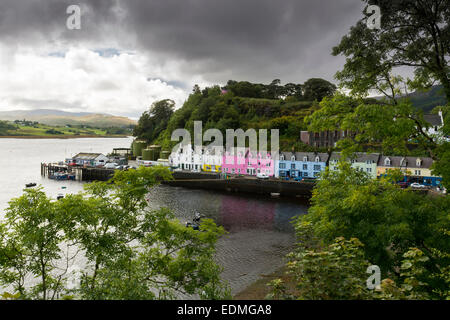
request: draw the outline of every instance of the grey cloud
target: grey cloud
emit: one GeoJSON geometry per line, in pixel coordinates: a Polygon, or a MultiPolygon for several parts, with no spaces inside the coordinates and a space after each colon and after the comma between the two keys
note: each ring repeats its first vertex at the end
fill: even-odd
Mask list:
{"type": "Polygon", "coordinates": [[[115,42],[123,50],[131,49],[130,44],[165,63],[173,61],[182,61],[184,75],[193,77],[199,75],[211,82],[224,82],[229,79],[267,82],[279,77],[283,82],[302,82],[311,77],[322,77],[332,81],[334,73],[343,65],[343,57],[331,57],[331,49],[358,19],[362,18],[364,3],[360,0],[181,0],[152,0],[118,1],[97,0],[83,1],[82,31],[70,31],[65,28],[66,15],[65,8],[74,1],[48,0],[25,1],[15,0],[2,0],[0,7],[0,41],[59,41],[76,42],[89,41],[98,43],[98,47],[107,47],[106,42],[115,42]]]}

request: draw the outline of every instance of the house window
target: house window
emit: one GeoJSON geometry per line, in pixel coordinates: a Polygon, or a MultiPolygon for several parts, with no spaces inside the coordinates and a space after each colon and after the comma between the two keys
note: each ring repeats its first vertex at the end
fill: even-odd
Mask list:
{"type": "Polygon", "coordinates": [[[234,174],[235,173],[235,169],[232,169],[232,173],[234,174]]]}
{"type": "Polygon", "coordinates": [[[291,164],[291,169],[295,170],[293,169],[295,169],[295,164],[291,164]]]}
{"type": "Polygon", "coordinates": [[[281,155],[280,158],[281,162],[282,161],[286,160],[284,159],[284,155],[281,155]]]}
{"type": "Polygon", "coordinates": [[[291,161],[295,161],[295,156],[292,156],[291,159],[291,161]]]}
{"type": "Polygon", "coordinates": [[[370,173],[372,172],[372,168],[366,168],[366,170],[369,174],[370,173]]]}
{"type": "Polygon", "coordinates": [[[320,158],[318,157],[316,157],[315,160],[315,162],[320,162],[320,158]]]}
{"type": "Polygon", "coordinates": [[[321,170],[321,166],[319,165],[314,165],[314,170],[316,171],[320,171],[321,170]]]}
{"type": "Polygon", "coordinates": [[[308,159],[305,155],[305,157],[303,157],[303,161],[306,162],[308,161],[308,159]]]}
{"type": "Polygon", "coordinates": [[[391,164],[391,162],[389,158],[386,158],[385,161],[385,165],[390,166],[391,164]]]}
{"type": "Polygon", "coordinates": [[[286,168],[286,164],[284,163],[280,163],[279,167],[281,168],[279,169],[285,169],[286,168]]]}
{"type": "Polygon", "coordinates": [[[303,164],[303,170],[307,170],[308,168],[307,164],[303,164]]]}
{"type": "Polygon", "coordinates": [[[420,167],[422,163],[422,160],[421,159],[417,159],[416,164],[419,168],[420,167]]]}
{"type": "Polygon", "coordinates": [[[416,176],[420,176],[421,174],[421,170],[415,170],[415,174],[416,176]]]}

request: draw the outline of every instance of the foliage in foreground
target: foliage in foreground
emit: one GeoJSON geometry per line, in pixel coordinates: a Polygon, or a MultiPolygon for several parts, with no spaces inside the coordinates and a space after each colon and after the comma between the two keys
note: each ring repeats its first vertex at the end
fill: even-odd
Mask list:
{"type": "Polygon", "coordinates": [[[218,299],[229,296],[228,290],[220,280],[220,267],[214,263],[215,243],[225,231],[210,220],[204,219],[199,231],[184,227],[168,209],[149,211],[146,196],[150,188],[162,180],[171,178],[170,172],[163,168],[140,168],[123,172],[116,172],[112,183],[97,182],[86,185],[84,193],[69,195],[58,201],[51,200],[40,188],[25,190],[24,195],[11,201],[6,213],[6,220],[0,224],[0,282],[11,294],[4,294],[3,299],[42,299],[168,299],[183,295],[195,295],[207,299],[218,299]]]}
{"type": "Polygon", "coordinates": [[[450,279],[449,275],[450,263],[450,199],[445,196],[430,196],[402,189],[391,183],[389,179],[372,180],[364,173],[351,169],[348,164],[342,163],[340,171],[326,171],[314,191],[311,208],[308,215],[298,217],[295,221],[298,248],[289,255],[288,268],[296,286],[295,292],[287,293],[279,279],[272,283],[274,289],[272,297],[277,298],[321,299],[444,299],[449,298],[450,279]],[[372,292],[364,288],[369,275],[364,272],[370,264],[380,266],[383,279],[380,290],[372,292]]]}

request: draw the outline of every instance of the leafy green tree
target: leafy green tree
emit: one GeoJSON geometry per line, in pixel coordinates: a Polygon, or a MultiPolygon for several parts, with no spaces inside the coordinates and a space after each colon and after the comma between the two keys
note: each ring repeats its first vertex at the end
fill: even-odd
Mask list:
{"type": "Polygon", "coordinates": [[[167,128],[168,123],[174,111],[175,102],[169,99],[166,99],[153,103],[149,111],[144,112],[133,131],[133,135],[141,139],[144,139],[150,142],[157,138],[162,131],[167,128]]]}
{"type": "Polygon", "coordinates": [[[66,292],[64,284],[68,267],[64,262],[70,260],[63,250],[66,238],[60,231],[65,223],[64,217],[60,216],[55,207],[55,202],[51,201],[39,187],[34,189],[26,189],[24,195],[10,201],[9,207],[6,211],[6,221],[0,224],[0,285],[10,286],[13,292],[20,295],[21,299],[55,299],[66,292]]]}
{"type": "MultiPolygon", "coordinates": [[[[336,149],[333,145],[328,148],[329,153],[339,149],[348,156],[357,151],[369,150],[388,154],[410,155],[411,151],[411,146],[415,146],[414,153],[429,156],[435,161],[434,168],[434,173],[443,177],[443,186],[449,186],[450,176],[448,169],[450,165],[450,143],[441,141],[427,132],[431,125],[425,121],[423,113],[414,109],[408,101],[404,100],[394,105],[384,103],[368,104],[362,100],[349,97],[339,94],[329,98],[325,98],[320,104],[320,109],[304,119],[309,131],[315,132],[341,130],[345,130],[350,133],[347,137],[337,142],[336,149]]],[[[445,135],[446,125],[441,130],[441,134],[445,135]]]]}
{"type": "MultiPolygon", "coordinates": [[[[450,205],[448,197],[437,197],[425,195],[409,190],[404,190],[391,183],[390,179],[372,180],[365,173],[352,169],[347,162],[339,163],[341,169],[337,171],[326,170],[317,185],[313,193],[312,204],[308,215],[299,217],[296,223],[299,229],[307,222],[311,224],[312,232],[324,245],[330,244],[336,237],[357,238],[364,243],[364,250],[366,259],[381,267],[387,275],[394,277],[400,276],[398,269],[403,259],[402,254],[412,247],[418,248],[426,254],[430,259],[425,265],[429,273],[435,273],[439,274],[442,267],[448,266],[448,258],[438,254],[434,250],[447,254],[450,250],[448,236],[442,237],[442,229],[449,230],[450,226],[450,205]]],[[[428,277],[429,288],[443,291],[446,286],[444,279],[432,280],[428,277]]],[[[427,292],[431,296],[436,296],[431,292],[427,292]]]]}
{"type": "Polygon", "coordinates": [[[331,96],[335,93],[336,89],[335,85],[323,79],[319,78],[312,78],[308,80],[303,84],[304,99],[312,101],[316,100],[320,103],[326,96],[331,96]]]}
{"type": "Polygon", "coordinates": [[[382,17],[380,29],[368,29],[364,18],[358,22],[333,50],[334,55],[343,55],[347,57],[346,63],[343,70],[337,73],[337,78],[341,81],[343,86],[349,89],[355,94],[366,95],[372,89],[380,91],[393,100],[399,95],[395,85],[399,78],[393,75],[395,68],[406,67],[414,70],[415,78],[408,81],[411,89],[426,88],[437,81],[443,86],[448,102],[450,98],[450,68],[449,64],[450,44],[449,32],[450,8],[448,1],[432,0],[415,1],[411,0],[387,1],[363,0],[366,4],[380,6],[382,17]]]}
{"type": "Polygon", "coordinates": [[[0,225],[0,284],[11,288],[14,294],[19,293],[21,299],[55,299],[60,297],[82,299],[166,299],[178,297],[182,294],[196,295],[201,298],[216,299],[229,297],[229,290],[220,280],[221,268],[214,263],[215,243],[225,231],[210,220],[203,220],[199,231],[188,228],[180,223],[168,209],[149,211],[147,194],[151,188],[163,180],[172,179],[168,168],[159,167],[149,168],[141,167],[137,170],[117,171],[111,182],[97,182],[85,185],[85,193],[70,195],[57,201],[49,200],[41,190],[26,189],[26,195],[12,201],[7,212],[7,221],[0,225]],[[66,280],[71,277],[67,256],[77,260],[78,267],[82,269],[80,276],[81,282],[77,288],[70,288],[66,280]],[[65,254],[65,246],[73,248],[76,253],[65,254]],[[29,275],[35,277],[34,282],[28,283],[29,275]]]}
{"type": "Polygon", "coordinates": [[[291,276],[295,286],[294,290],[288,290],[280,279],[274,280],[271,284],[273,289],[269,298],[278,299],[323,300],[337,300],[368,299],[372,297],[372,292],[366,288],[366,280],[368,276],[366,272],[369,262],[365,260],[364,256],[363,245],[359,240],[354,238],[349,240],[342,238],[336,238],[333,243],[324,248],[312,249],[306,249],[302,247],[288,255],[288,272],[291,276]]]}

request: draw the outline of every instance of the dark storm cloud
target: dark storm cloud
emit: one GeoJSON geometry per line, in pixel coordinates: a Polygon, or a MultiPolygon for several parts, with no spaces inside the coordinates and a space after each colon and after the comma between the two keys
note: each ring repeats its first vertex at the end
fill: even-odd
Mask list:
{"type": "MultiPolygon", "coordinates": [[[[230,79],[266,82],[278,77],[283,81],[301,82],[311,77],[322,77],[332,80],[334,73],[342,66],[343,58],[331,56],[331,49],[358,19],[362,17],[363,2],[359,0],[166,0],[150,1],[146,0],[124,1],[93,0],[80,2],[85,8],[82,19],[82,30],[70,31],[65,28],[66,9],[69,4],[77,4],[73,1],[47,0],[34,1],[2,0],[0,7],[0,41],[56,41],[98,41],[100,47],[105,40],[116,41],[118,45],[126,46],[132,39],[136,48],[160,59],[161,63],[169,63],[174,60],[184,62],[183,73],[190,76],[200,75],[209,82],[223,82],[230,79]]],[[[184,79],[169,79],[177,82],[184,79]]]]}

